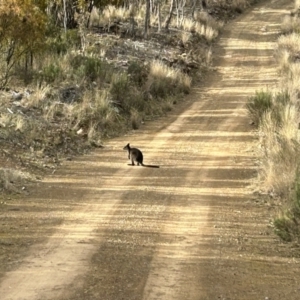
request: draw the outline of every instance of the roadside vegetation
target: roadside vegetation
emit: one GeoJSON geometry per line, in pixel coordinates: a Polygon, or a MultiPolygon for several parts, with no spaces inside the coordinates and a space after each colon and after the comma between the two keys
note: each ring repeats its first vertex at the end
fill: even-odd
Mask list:
{"type": "Polygon", "coordinates": [[[281,90],[274,92],[269,90],[256,92],[254,96],[249,99],[248,104],[248,109],[253,121],[258,129],[261,148],[261,158],[260,177],[262,185],[262,189],[270,195],[272,200],[277,204],[279,208],[278,212],[273,218],[273,223],[276,233],[285,241],[300,242],[300,156],[299,131],[300,113],[299,109],[300,73],[300,13],[300,1],[295,0],[295,8],[291,15],[284,19],[282,25],[282,33],[278,40],[275,54],[278,64],[278,70],[281,82],[281,90]]]}
{"type": "MultiPolygon", "coordinates": [[[[146,121],[165,114],[189,92],[195,78],[200,78],[210,66],[212,57],[212,45],[226,21],[257,1],[233,0],[207,1],[151,1],[125,2],[117,0],[105,1],[74,1],[52,0],[31,1],[9,0],[0,3],[0,126],[1,159],[5,175],[9,169],[19,171],[10,173],[10,182],[16,182],[11,176],[24,172],[41,175],[48,169],[55,169],[62,158],[72,159],[73,155],[82,154],[94,147],[101,147],[105,139],[137,129],[146,121]]],[[[11,190],[4,177],[1,187],[2,191],[11,190]]]]}

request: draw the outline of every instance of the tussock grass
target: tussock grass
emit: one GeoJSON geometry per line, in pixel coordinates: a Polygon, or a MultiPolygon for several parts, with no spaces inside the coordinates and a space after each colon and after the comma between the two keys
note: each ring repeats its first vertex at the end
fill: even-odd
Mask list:
{"type": "Polygon", "coordinates": [[[98,26],[101,24],[100,21],[101,16],[100,18],[101,13],[99,9],[95,7],[94,7],[91,12],[90,17],[90,26],[98,26]]]}
{"type": "Polygon", "coordinates": [[[196,23],[195,28],[196,33],[200,34],[199,35],[204,37],[208,42],[212,42],[217,36],[218,35],[218,31],[209,26],[201,24],[202,23],[196,23]]]}
{"type": "Polygon", "coordinates": [[[195,13],[195,20],[199,23],[207,26],[212,28],[216,31],[218,32],[224,25],[224,22],[222,21],[218,21],[212,17],[205,11],[199,11],[195,13]]]}
{"type": "Polygon", "coordinates": [[[72,122],[74,125],[74,129],[78,130],[78,129],[82,128],[87,134],[91,130],[95,131],[97,129],[103,133],[108,133],[114,129],[114,125],[118,122],[117,114],[109,98],[108,93],[104,92],[96,91],[86,91],[83,96],[82,102],[75,105],[72,112],[72,122]]]}
{"type": "Polygon", "coordinates": [[[192,34],[188,32],[183,31],[182,33],[181,31],[181,39],[184,45],[188,43],[190,40],[192,36],[192,34]]]}
{"type": "Polygon", "coordinates": [[[287,34],[294,32],[299,32],[300,30],[300,20],[298,16],[285,16],[281,25],[281,29],[282,33],[287,34]]]}
{"type": "Polygon", "coordinates": [[[15,129],[16,131],[20,130],[19,131],[23,132],[26,125],[26,121],[24,117],[25,116],[20,115],[17,115],[15,125],[15,129]]]}
{"type": "Polygon", "coordinates": [[[283,240],[287,242],[296,241],[300,242],[300,227],[298,221],[300,218],[300,175],[298,169],[297,171],[293,189],[292,189],[288,198],[288,203],[287,207],[284,211],[280,211],[276,217],[273,222],[275,229],[275,231],[279,237],[283,240]]]}
{"type": "Polygon", "coordinates": [[[45,106],[46,100],[48,96],[50,93],[51,89],[49,85],[44,85],[40,86],[37,86],[34,92],[30,96],[23,99],[22,99],[21,103],[25,106],[30,108],[43,107],[45,106]]]}
{"type": "Polygon", "coordinates": [[[259,125],[263,115],[269,110],[270,110],[273,104],[272,98],[272,94],[268,91],[258,91],[260,92],[256,92],[255,96],[250,97],[247,104],[247,108],[251,118],[253,121],[257,126],[259,125]]]}
{"type": "Polygon", "coordinates": [[[178,70],[169,67],[160,61],[154,60],[150,65],[150,70],[147,84],[148,90],[153,97],[158,98],[162,98],[166,97],[171,94],[174,94],[182,92],[187,93],[189,92],[191,85],[191,78],[187,75],[178,70]]]}
{"type": "Polygon", "coordinates": [[[263,184],[264,190],[271,191],[283,198],[288,196],[292,184],[293,184],[298,163],[298,156],[299,152],[298,148],[297,135],[286,122],[283,126],[285,129],[281,130],[280,122],[276,118],[270,110],[263,117],[261,121],[260,130],[262,137],[262,166],[260,174],[263,184]],[[284,135],[287,131],[290,138],[284,135]]]}
{"type": "Polygon", "coordinates": [[[182,29],[189,32],[193,31],[195,28],[195,21],[189,18],[184,18],[181,24],[182,29]]]}
{"type": "Polygon", "coordinates": [[[277,42],[278,46],[277,48],[278,50],[285,49],[289,51],[291,57],[295,57],[296,55],[300,53],[300,35],[294,32],[288,35],[284,35],[280,36],[277,42]]]}
{"type": "Polygon", "coordinates": [[[129,9],[125,7],[118,7],[111,5],[107,5],[103,10],[101,15],[100,16],[101,21],[106,22],[110,22],[113,20],[125,20],[129,18],[130,16],[131,9],[129,9]]]}
{"type": "Polygon", "coordinates": [[[287,74],[285,78],[286,78],[287,82],[287,87],[290,92],[290,94],[298,94],[300,90],[300,62],[295,62],[297,63],[291,63],[287,74]]]}
{"type": "Polygon", "coordinates": [[[296,171],[298,164],[298,118],[299,120],[298,106],[292,103],[289,93],[286,91],[276,94],[269,92],[262,91],[256,93],[256,95],[250,98],[247,107],[251,117],[255,122],[259,129],[262,148],[262,166],[260,175],[265,189],[274,192],[283,197],[287,195],[294,181],[296,171]]]}
{"type": "MultiPolygon", "coordinates": [[[[295,212],[299,212],[299,201],[294,191],[295,179],[298,173],[300,160],[299,158],[300,150],[298,125],[300,120],[299,107],[299,101],[295,101],[295,97],[290,95],[289,91],[286,90],[276,94],[266,91],[257,92],[256,95],[250,98],[247,107],[251,117],[254,119],[259,130],[261,149],[261,166],[259,174],[262,184],[262,188],[266,191],[271,192],[275,195],[280,198],[283,204],[281,213],[274,220],[275,232],[285,240],[291,240],[293,235],[298,234],[300,229],[299,226],[295,226],[298,221],[295,221],[295,212]]],[[[300,214],[296,215],[300,218],[300,214]]]]}
{"type": "Polygon", "coordinates": [[[12,115],[7,113],[4,113],[0,115],[0,123],[1,127],[5,128],[9,127],[12,123],[12,119],[13,117],[12,115]]]}
{"type": "Polygon", "coordinates": [[[278,66],[281,73],[283,73],[283,74],[288,72],[291,64],[292,63],[292,59],[290,55],[290,51],[287,50],[289,49],[277,49],[275,53],[277,62],[278,62],[278,66]]]}

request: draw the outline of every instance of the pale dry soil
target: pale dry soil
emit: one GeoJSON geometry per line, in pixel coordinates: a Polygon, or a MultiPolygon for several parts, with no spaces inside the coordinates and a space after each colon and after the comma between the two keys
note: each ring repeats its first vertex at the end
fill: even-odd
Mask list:
{"type": "Polygon", "coordinates": [[[57,172],[29,188],[27,196],[21,195],[18,200],[7,199],[1,207],[0,264],[0,300],[93,299],[109,300],[128,299],[160,299],[171,300],[182,299],[293,300],[300,299],[299,249],[280,242],[273,232],[270,221],[277,208],[253,193],[257,188],[257,159],[258,141],[245,109],[247,98],[263,87],[275,88],[277,83],[276,64],[273,58],[274,43],[278,35],[282,17],[288,13],[293,1],[273,0],[257,6],[226,26],[215,51],[215,71],[210,73],[205,81],[195,87],[189,97],[175,108],[168,116],[146,125],[129,135],[108,141],[105,148],[64,164],[57,172]],[[122,149],[128,142],[143,150],[146,164],[160,165],[159,169],[127,166],[127,155],[122,149]]]}

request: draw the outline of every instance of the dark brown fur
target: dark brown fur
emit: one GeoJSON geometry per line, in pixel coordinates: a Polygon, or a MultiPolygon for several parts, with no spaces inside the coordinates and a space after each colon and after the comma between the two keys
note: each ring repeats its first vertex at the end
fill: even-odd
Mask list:
{"type": "Polygon", "coordinates": [[[136,162],[138,166],[140,165],[146,167],[147,167],[159,168],[159,166],[151,165],[144,165],[143,162],[143,154],[139,149],[135,148],[131,148],[129,143],[122,149],[128,151],[128,159],[130,159],[132,165],[135,165],[134,161],[135,162],[136,162]]]}

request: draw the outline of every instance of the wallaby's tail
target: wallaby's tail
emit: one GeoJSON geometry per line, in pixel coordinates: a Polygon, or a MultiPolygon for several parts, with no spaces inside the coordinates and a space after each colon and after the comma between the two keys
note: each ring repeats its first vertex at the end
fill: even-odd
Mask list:
{"type": "Polygon", "coordinates": [[[155,165],[148,165],[142,164],[143,167],[155,168],[159,168],[161,166],[155,165]]]}

